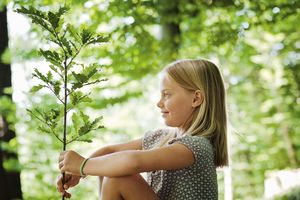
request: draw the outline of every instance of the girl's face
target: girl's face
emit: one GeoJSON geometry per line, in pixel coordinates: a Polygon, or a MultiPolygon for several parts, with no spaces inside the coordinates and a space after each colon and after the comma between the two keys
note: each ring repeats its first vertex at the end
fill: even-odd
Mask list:
{"type": "Polygon", "coordinates": [[[194,109],[193,105],[194,99],[194,93],[186,90],[177,84],[168,74],[164,74],[161,83],[160,87],[161,93],[161,97],[157,105],[161,110],[162,116],[167,126],[176,127],[184,129],[184,127],[187,122],[191,117],[194,109]]]}

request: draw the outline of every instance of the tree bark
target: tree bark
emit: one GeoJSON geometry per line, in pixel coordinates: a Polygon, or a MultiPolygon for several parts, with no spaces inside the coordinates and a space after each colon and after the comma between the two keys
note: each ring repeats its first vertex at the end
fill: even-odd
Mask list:
{"type": "MultiPolygon", "coordinates": [[[[22,199],[21,185],[20,178],[20,172],[18,171],[8,170],[4,168],[3,164],[5,160],[10,159],[18,159],[17,155],[16,153],[8,152],[2,149],[2,144],[8,142],[12,139],[16,137],[15,132],[8,127],[12,127],[11,126],[10,122],[7,122],[6,117],[0,112],[0,121],[1,119],[0,128],[0,133],[1,131],[0,138],[0,196],[1,200],[22,199]]],[[[10,64],[4,64],[0,59],[0,98],[6,96],[11,99],[11,95],[4,94],[4,89],[7,87],[11,87],[11,71],[10,64]]],[[[1,56],[8,47],[8,40],[7,17],[7,11],[5,7],[0,13],[0,54],[1,56]]]]}
{"type": "Polygon", "coordinates": [[[178,56],[180,44],[180,37],[181,33],[180,28],[180,19],[179,0],[160,0],[159,3],[159,7],[158,11],[159,11],[162,29],[162,41],[163,45],[161,46],[166,46],[165,53],[164,52],[165,60],[169,62],[178,59],[178,56]]]}
{"type": "Polygon", "coordinates": [[[297,157],[296,156],[296,152],[293,146],[291,138],[290,138],[288,125],[284,122],[282,122],[282,133],[285,144],[286,149],[289,160],[291,166],[296,168],[298,165],[297,157]]]}

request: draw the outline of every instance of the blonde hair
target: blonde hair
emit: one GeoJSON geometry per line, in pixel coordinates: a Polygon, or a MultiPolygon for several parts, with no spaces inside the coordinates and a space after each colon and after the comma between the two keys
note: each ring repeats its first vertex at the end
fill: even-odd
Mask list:
{"type": "MultiPolygon", "coordinates": [[[[163,71],[168,75],[178,84],[183,88],[189,91],[193,91],[200,90],[203,97],[203,101],[200,106],[197,107],[194,112],[191,119],[189,119],[185,125],[187,128],[183,133],[194,136],[201,136],[209,139],[214,149],[215,166],[219,167],[228,165],[227,136],[227,123],[226,100],[226,96],[224,84],[222,76],[217,66],[208,60],[200,59],[194,60],[186,59],[176,61],[168,65],[163,71]]],[[[175,131],[170,131],[170,133],[161,141],[160,146],[164,146],[168,141],[176,135],[175,131]]]]}

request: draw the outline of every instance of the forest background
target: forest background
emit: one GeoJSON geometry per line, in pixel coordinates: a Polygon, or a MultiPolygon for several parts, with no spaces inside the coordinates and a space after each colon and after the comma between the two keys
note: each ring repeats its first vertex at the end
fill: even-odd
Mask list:
{"type": "MultiPolygon", "coordinates": [[[[300,31],[300,0],[263,0],[259,1],[241,0],[109,0],[75,0],[71,1],[55,0],[1,0],[0,5],[1,11],[0,44],[1,63],[0,74],[1,80],[0,107],[1,165],[0,172],[1,195],[9,195],[26,199],[60,199],[54,183],[59,172],[57,162],[60,146],[55,138],[37,131],[37,122],[28,115],[25,109],[38,104],[49,105],[56,100],[47,93],[33,94],[29,92],[31,86],[37,82],[31,77],[34,67],[45,68],[46,63],[38,54],[38,48],[48,48],[47,33],[32,25],[28,19],[12,11],[20,5],[31,6],[46,10],[55,10],[66,2],[71,8],[66,17],[73,25],[80,26],[84,24],[95,32],[106,34],[110,41],[101,47],[95,46],[85,51],[80,56],[84,62],[96,61],[104,65],[104,73],[108,79],[107,83],[88,88],[92,93],[93,102],[86,105],[85,112],[92,116],[104,116],[103,124],[107,128],[94,133],[95,137],[92,143],[75,143],[69,147],[87,156],[95,149],[108,144],[126,141],[143,136],[144,132],[163,126],[158,109],[154,106],[159,97],[158,80],[158,72],[169,62],[182,58],[208,58],[219,65],[225,79],[228,98],[229,121],[231,125],[229,134],[231,162],[230,167],[218,170],[219,192],[220,199],[264,199],[264,182],[270,172],[286,169],[297,169],[300,165],[300,122],[300,31]],[[20,177],[22,184],[17,184],[20,177]]],[[[90,176],[71,192],[76,199],[93,199],[97,199],[96,178],[90,176]]]]}

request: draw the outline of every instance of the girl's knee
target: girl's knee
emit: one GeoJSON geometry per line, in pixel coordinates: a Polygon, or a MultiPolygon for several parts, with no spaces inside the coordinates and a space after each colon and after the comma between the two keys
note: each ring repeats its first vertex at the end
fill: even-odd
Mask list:
{"type": "Polygon", "coordinates": [[[117,188],[116,186],[120,184],[121,179],[117,177],[104,177],[102,183],[103,187],[107,187],[105,188],[110,187],[117,188]]]}
{"type": "Polygon", "coordinates": [[[122,188],[122,183],[121,178],[109,177],[103,177],[102,185],[101,190],[99,195],[101,200],[104,199],[122,199],[121,192],[120,188],[122,188]]]}
{"type": "Polygon", "coordinates": [[[114,186],[112,187],[117,188],[119,186],[125,185],[129,183],[134,177],[132,176],[126,176],[122,177],[104,177],[102,182],[103,186],[114,186]]]}

